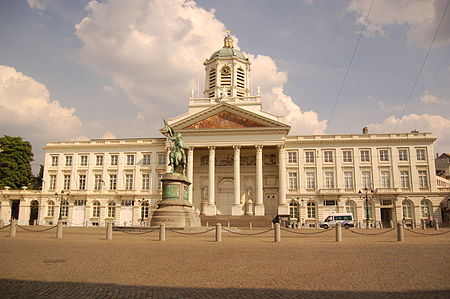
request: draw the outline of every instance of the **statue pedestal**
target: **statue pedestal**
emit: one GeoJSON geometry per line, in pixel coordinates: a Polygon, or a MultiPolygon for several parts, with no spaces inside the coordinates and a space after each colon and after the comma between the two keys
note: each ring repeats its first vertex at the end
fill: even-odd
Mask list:
{"type": "Polygon", "coordinates": [[[198,213],[192,209],[192,206],[189,202],[189,185],[192,184],[188,181],[187,177],[179,173],[167,173],[161,178],[163,189],[162,201],[158,205],[158,207],[152,216],[151,222],[151,226],[159,226],[164,223],[167,228],[181,228],[200,227],[201,225],[198,213]]]}

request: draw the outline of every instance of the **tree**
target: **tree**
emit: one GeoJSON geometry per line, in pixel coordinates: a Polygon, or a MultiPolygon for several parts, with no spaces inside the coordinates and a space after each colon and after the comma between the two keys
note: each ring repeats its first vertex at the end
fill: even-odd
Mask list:
{"type": "Polygon", "coordinates": [[[29,187],[33,176],[31,169],[31,163],[33,160],[32,146],[28,141],[24,141],[21,137],[13,137],[4,135],[6,136],[0,137],[0,189],[2,189],[6,186],[8,186],[12,189],[19,189],[24,186],[29,187]]]}

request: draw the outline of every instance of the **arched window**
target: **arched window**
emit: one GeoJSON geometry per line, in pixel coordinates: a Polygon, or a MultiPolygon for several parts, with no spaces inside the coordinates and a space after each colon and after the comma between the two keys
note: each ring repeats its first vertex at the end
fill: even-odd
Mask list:
{"type": "Polygon", "coordinates": [[[68,217],[69,205],[68,201],[67,200],[63,200],[61,203],[61,217],[68,217]]]}
{"type": "Polygon", "coordinates": [[[352,213],[354,219],[356,219],[356,206],[355,202],[351,200],[347,200],[345,204],[345,208],[347,213],[352,213]]]}
{"type": "Polygon", "coordinates": [[[314,218],[315,220],[316,216],[316,206],[315,202],[310,201],[310,202],[307,203],[307,217],[310,218],[314,218]]]}
{"type": "Polygon", "coordinates": [[[142,201],[141,210],[141,219],[147,219],[149,216],[149,205],[148,201],[144,201],[143,203],[142,201]]]}
{"type": "Polygon", "coordinates": [[[94,201],[93,204],[93,209],[92,216],[96,218],[99,218],[100,216],[100,203],[98,201],[94,201]]]}
{"type": "Polygon", "coordinates": [[[115,217],[115,203],[112,201],[108,203],[108,217],[112,218],[115,217]]]}
{"type": "Polygon", "coordinates": [[[408,219],[408,218],[410,219],[414,218],[413,215],[413,203],[409,200],[404,200],[402,204],[403,212],[403,218],[408,219]]]}
{"type": "Polygon", "coordinates": [[[422,218],[426,218],[430,216],[430,213],[432,213],[432,206],[431,202],[427,199],[422,199],[421,202],[421,210],[422,218]]]}
{"type": "Polygon", "coordinates": [[[364,199],[364,219],[373,219],[373,203],[372,201],[368,201],[368,203],[364,199]]]}
{"type": "Polygon", "coordinates": [[[54,211],[55,205],[54,201],[49,200],[51,201],[48,202],[47,215],[49,217],[53,217],[54,215],[54,211]]]}
{"type": "Polygon", "coordinates": [[[297,201],[291,201],[289,205],[290,211],[290,218],[293,219],[298,219],[299,217],[299,205],[297,201]]]}

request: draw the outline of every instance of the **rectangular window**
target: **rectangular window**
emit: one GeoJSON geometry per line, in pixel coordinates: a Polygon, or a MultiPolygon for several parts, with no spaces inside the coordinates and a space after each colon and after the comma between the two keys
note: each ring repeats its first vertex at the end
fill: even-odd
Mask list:
{"type": "Polygon", "coordinates": [[[404,188],[409,188],[410,186],[409,171],[400,171],[401,187],[404,188]]]}
{"type": "Polygon", "coordinates": [[[324,202],[324,206],[335,206],[337,205],[335,200],[325,200],[324,202]]]}
{"type": "Polygon", "coordinates": [[[399,152],[399,161],[408,161],[408,151],[405,149],[399,149],[398,154],[399,152]]]}
{"type": "Polygon", "coordinates": [[[427,171],[425,170],[420,170],[419,172],[418,170],[419,180],[419,187],[422,188],[428,188],[428,178],[427,171]]]}
{"type": "Polygon", "coordinates": [[[54,166],[57,166],[58,164],[58,156],[54,156],[50,157],[52,158],[52,164],[50,165],[54,166]]]}
{"type": "Polygon", "coordinates": [[[165,166],[166,164],[166,154],[159,153],[158,156],[158,165],[161,166],[165,166]]]}
{"type": "Polygon", "coordinates": [[[85,190],[86,188],[86,175],[82,174],[84,175],[79,175],[79,189],[81,190],[85,190]]]}
{"type": "Polygon", "coordinates": [[[116,166],[118,165],[118,155],[113,155],[109,156],[111,157],[111,165],[116,166]]]}
{"type": "Polygon", "coordinates": [[[100,216],[100,203],[97,201],[93,203],[93,217],[95,218],[99,218],[100,216]]]}
{"type": "Polygon", "coordinates": [[[117,188],[117,175],[115,174],[110,174],[109,177],[110,178],[109,183],[109,189],[112,190],[116,190],[117,188]]]}
{"type": "Polygon", "coordinates": [[[305,153],[305,162],[308,163],[314,163],[314,152],[312,151],[308,151],[306,152],[305,153]]]}
{"type": "Polygon", "coordinates": [[[151,164],[151,155],[149,154],[144,154],[143,157],[143,165],[147,166],[151,164]]]}
{"type": "Polygon", "coordinates": [[[329,163],[333,162],[333,151],[324,151],[324,161],[325,163],[329,163]]]}
{"type": "Polygon", "coordinates": [[[381,187],[384,188],[389,188],[391,187],[390,180],[390,171],[381,171],[380,175],[381,181],[381,187]]]}
{"type": "Polygon", "coordinates": [[[126,174],[125,189],[128,190],[132,190],[133,188],[133,174],[126,174]]]}
{"type": "Polygon", "coordinates": [[[324,175],[324,186],[326,189],[330,189],[334,188],[334,172],[325,172],[324,175]]]}
{"type": "Polygon", "coordinates": [[[160,173],[158,175],[158,190],[162,190],[162,183],[161,178],[162,180],[163,175],[164,174],[160,173]]]}
{"type": "Polygon", "coordinates": [[[369,171],[362,171],[361,175],[362,179],[362,187],[365,188],[372,188],[371,176],[371,172],[369,171]]]}
{"type": "Polygon", "coordinates": [[[362,150],[360,151],[361,157],[361,162],[370,162],[370,151],[368,150],[362,150]]]}
{"type": "Polygon", "coordinates": [[[96,165],[98,166],[102,166],[103,164],[103,155],[97,155],[96,158],[96,165]]]}
{"type": "Polygon", "coordinates": [[[149,190],[150,188],[150,175],[148,174],[143,174],[142,177],[142,190],[149,190]]]}
{"type": "Polygon", "coordinates": [[[101,184],[103,183],[102,176],[102,175],[95,174],[97,175],[95,175],[94,184],[94,190],[101,190],[101,184]]]}
{"type": "Polygon", "coordinates": [[[70,186],[71,176],[69,175],[64,175],[63,188],[65,190],[70,190],[70,186]]]}
{"type": "Polygon", "coordinates": [[[417,149],[416,152],[417,156],[417,160],[422,161],[426,161],[426,153],[425,149],[417,149]]]}
{"type": "Polygon", "coordinates": [[[353,172],[349,171],[351,172],[344,172],[344,187],[347,189],[352,189],[353,187],[353,172]]]}
{"type": "Polygon", "coordinates": [[[288,152],[288,163],[298,163],[297,158],[297,152],[288,152]]]}
{"type": "Polygon", "coordinates": [[[83,166],[87,166],[88,162],[88,156],[82,155],[84,156],[80,156],[80,165],[83,166]]]}
{"type": "Polygon", "coordinates": [[[55,190],[56,188],[56,175],[50,175],[49,190],[55,190]]]}
{"type": "Polygon", "coordinates": [[[65,156],[65,166],[72,166],[72,156],[65,156]]]}
{"type": "Polygon", "coordinates": [[[352,151],[348,150],[344,150],[343,153],[343,162],[352,162],[352,151]]]}
{"type": "Polygon", "coordinates": [[[288,181],[288,185],[289,189],[293,190],[297,189],[297,173],[295,172],[289,172],[288,175],[289,180],[288,181]]]}
{"type": "Polygon", "coordinates": [[[48,205],[47,216],[49,217],[53,217],[54,215],[54,206],[55,208],[53,201],[51,201],[51,203],[50,201],[48,205]]]}
{"type": "Polygon", "coordinates": [[[135,163],[135,156],[132,154],[128,154],[127,157],[127,165],[134,165],[135,163]]]}
{"type": "Polygon", "coordinates": [[[309,189],[315,189],[315,173],[313,172],[306,172],[306,188],[309,189]]]}
{"type": "Polygon", "coordinates": [[[381,162],[388,162],[389,160],[389,151],[387,150],[379,150],[379,157],[381,162]]]}

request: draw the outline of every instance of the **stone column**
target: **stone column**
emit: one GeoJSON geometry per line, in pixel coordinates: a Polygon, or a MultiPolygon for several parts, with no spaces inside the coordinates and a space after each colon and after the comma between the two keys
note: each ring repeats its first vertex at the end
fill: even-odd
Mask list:
{"type": "Polygon", "coordinates": [[[237,146],[233,146],[234,152],[234,200],[232,208],[232,214],[233,216],[238,215],[243,215],[243,213],[241,203],[240,171],[240,145],[235,145],[237,146]]]}
{"type": "Polygon", "coordinates": [[[206,215],[208,216],[212,216],[216,215],[215,194],[215,147],[210,145],[209,150],[209,176],[208,197],[208,205],[206,211],[206,215]]]}
{"type": "Polygon", "coordinates": [[[257,145],[256,148],[256,195],[255,214],[256,216],[260,216],[265,214],[263,200],[263,173],[262,156],[263,146],[261,145],[257,145]]]}
{"type": "Polygon", "coordinates": [[[166,173],[170,173],[171,171],[171,166],[169,166],[170,161],[170,157],[169,159],[171,149],[170,146],[166,146],[166,173]]]}
{"type": "Polygon", "coordinates": [[[278,214],[281,215],[288,215],[289,213],[289,207],[286,202],[286,151],[284,143],[283,145],[278,145],[279,153],[279,197],[278,214]]]}
{"type": "Polygon", "coordinates": [[[189,186],[189,200],[190,204],[193,204],[193,169],[194,163],[193,165],[194,153],[194,147],[189,147],[188,151],[187,164],[188,162],[187,169],[187,175],[188,179],[191,183],[189,186]]]}

